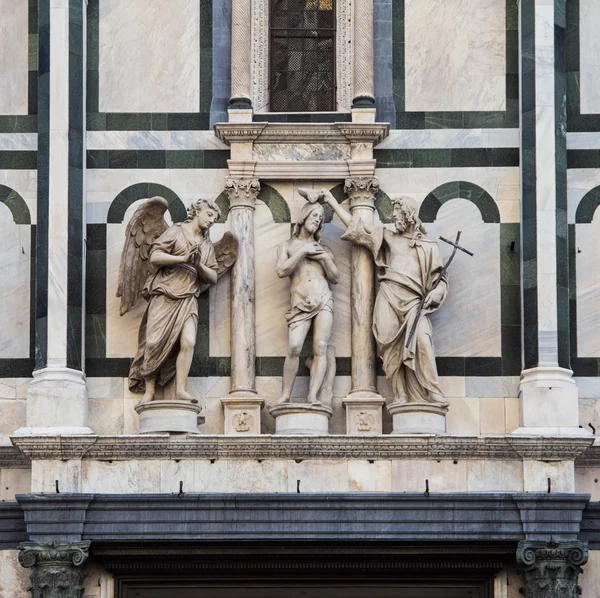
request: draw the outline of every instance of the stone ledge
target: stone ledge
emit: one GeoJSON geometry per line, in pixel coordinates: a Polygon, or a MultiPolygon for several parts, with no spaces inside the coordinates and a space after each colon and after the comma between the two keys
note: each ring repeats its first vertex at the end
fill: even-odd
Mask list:
{"type": "Polygon", "coordinates": [[[30,460],[20,451],[14,446],[7,445],[5,446],[0,446],[0,468],[15,469],[26,469],[30,468],[30,460]]]}
{"type": "Polygon", "coordinates": [[[366,437],[354,436],[298,437],[264,435],[246,436],[203,435],[193,436],[146,435],[142,436],[107,436],[15,437],[11,439],[15,447],[9,457],[15,462],[17,448],[27,460],[55,460],[76,459],[99,460],[166,459],[342,459],[382,460],[386,459],[479,460],[484,459],[507,460],[571,461],[581,457],[595,440],[591,437],[563,437],[559,438],[499,436],[478,437],[428,436],[394,436],[366,437]]]}

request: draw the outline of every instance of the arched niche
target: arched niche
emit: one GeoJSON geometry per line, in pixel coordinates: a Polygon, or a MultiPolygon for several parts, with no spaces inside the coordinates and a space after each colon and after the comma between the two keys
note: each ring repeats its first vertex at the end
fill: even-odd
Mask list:
{"type": "Polygon", "coordinates": [[[449,269],[449,294],[442,308],[432,316],[437,357],[500,357],[502,353],[500,222],[497,206],[489,194],[475,184],[461,182],[444,184],[429,194],[421,205],[419,215],[428,230],[428,236],[437,240],[444,262],[448,259],[452,251],[452,247],[440,240],[439,236],[454,240],[458,230],[463,231],[459,243],[474,253],[473,257],[458,251],[449,269]]]}

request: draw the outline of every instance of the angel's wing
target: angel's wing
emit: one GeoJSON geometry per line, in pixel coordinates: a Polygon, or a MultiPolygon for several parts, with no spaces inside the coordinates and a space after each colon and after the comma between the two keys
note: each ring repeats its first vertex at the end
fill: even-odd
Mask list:
{"type": "Polygon", "coordinates": [[[125,240],[120,263],[118,285],[116,296],[121,297],[120,312],[121,316],[128,312],[136,303],[143,288],[150,269],[149,252],[150,247],[155,240],[167,230],[168,226],[164,219],[164,214],[168,208],[168,203],[163,197],[153,197],[137,208],[127,226],[125,234],[125,240]]]}
{"type": "MultiPolygon", "coordinates": [[[[218,266],[217,273],[219,279],[230,269],[237,259],[239,242],[236,236],[230,232],[225,232],[222,238],[213,245],[218,266]]],[[[211,285],[207,284],[202,284],[200,288],[200,294],[208,290],[211,285]]]]}

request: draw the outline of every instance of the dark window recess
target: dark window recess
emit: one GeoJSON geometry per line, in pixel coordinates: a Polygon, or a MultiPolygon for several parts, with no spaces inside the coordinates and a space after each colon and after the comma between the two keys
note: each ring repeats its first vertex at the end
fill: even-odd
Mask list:
{"type": "Polygon", "coordinates": [[[300,112],[335,111],[335,19],[334,0],[271,0],[270,38],[270,112],[300,112]]]}

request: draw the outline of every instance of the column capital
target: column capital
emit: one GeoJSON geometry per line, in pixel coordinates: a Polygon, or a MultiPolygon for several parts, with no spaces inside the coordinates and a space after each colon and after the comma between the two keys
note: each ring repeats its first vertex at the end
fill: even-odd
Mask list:
{"type": "Polygon", "coordinates": [[[84,578],[83,566],[89,555],[89,540],[79,542],[51,542],[47,543],[25,542],[20,544],[19,562],[23,567],[31,569],[30,577],[31,585],[29,589],[33,598],[80,598],[84,590],[83,582],[84,578]]]}
{"type": "Polygon", "coordinates": [[[345,179],[344,191],[350,200],[350,209],[353,210],[356,208],[369,208],[374,210],[375,206],[375,199],[376,195],[379,190],[379,180],[375,177],[354,177],[345,179]]]}
{"type": "Polygon", "coordinates": [[[588,560],[588,553],[587,544],[579,541],[565,542],[521,541],[518,546],[516,555],[518,564],[523,566],[522,574],[526,584],[521,590],[526,598],[540,598],[548,596],[576,596],[582,593],[577,583],[581,568],[588,560]]]}
{"type": "Polygon", "coordinates": [[[260,190],[260,181],[256,178],[240,178],[228,177],[225,182],[225,188],[230,204],[230,209],[244,207],[254,209],[260,190]]]}

